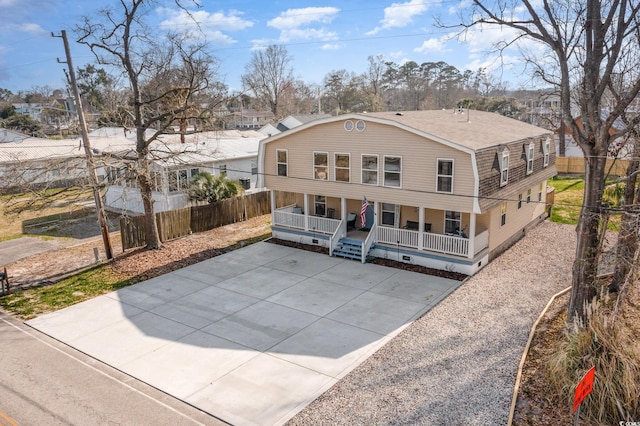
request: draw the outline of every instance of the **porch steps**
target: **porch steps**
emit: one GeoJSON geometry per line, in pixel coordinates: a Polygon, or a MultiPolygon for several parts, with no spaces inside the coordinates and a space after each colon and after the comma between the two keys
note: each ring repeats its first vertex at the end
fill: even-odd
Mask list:
{"type": "Polygon", "coordinates": [[[333,256],[338,257],[346,258],[360,261],[362,258],[362,241],[355,239],[345,237],[340,239],[337,246],[333,251],[333,256]]]}

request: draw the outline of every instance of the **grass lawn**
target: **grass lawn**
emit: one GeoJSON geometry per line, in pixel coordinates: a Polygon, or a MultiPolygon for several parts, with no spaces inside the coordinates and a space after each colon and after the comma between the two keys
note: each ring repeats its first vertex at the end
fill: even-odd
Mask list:
{"type": "Polygon", "coordinates": [[[584,181],[582,177],[578,178],[574,177],[559,177],[557,176],[547,181],[547,185],[555,187],[554,204],[552,210],[551,219],[553,222],[577,225],[583,199],[584,181]]]}
{"type": "MultiPolygon", "coordinates": [[[[28,227],[25,233],[24,225],[40,223],[44,222],[85,216],[93,212],[89,209],[85,208],[78,204],[80,202],[93,200],[91,190],[80,188],[69,188],[64,190],[48,190],[35,194],[14,194],[0,196],[0,242],[22,237],[26,235],[33,236],[42,236],[29,234],[28,227]]],[[[53,231],[50,236],[58,236],[53,231]]]]}
{"type": "Polygon", "coordinates": [[[127,279],[116,274],[109,265],[101,265],[62,280],[52,285],[25,290],[0,298],[0,307],[16,315],[23,320],[27,320],[48,312],[54,311],[136,283],[139,279],[133,278],[127,279]]]}
{"type": "MultiPolygon", "coordinates": [[[[554,204],[552,210],[551,219],[553,222],[576,225],[578,222],[584,195],[584,181],[583,177],[569,177],[557,176],[547,181],[548,186],[553,186],[555,189],[554,204]]],[[[607,226],[608,230],[616,231],[619,230],[620,219],[619,215],[612,215],[607,226]]]]}

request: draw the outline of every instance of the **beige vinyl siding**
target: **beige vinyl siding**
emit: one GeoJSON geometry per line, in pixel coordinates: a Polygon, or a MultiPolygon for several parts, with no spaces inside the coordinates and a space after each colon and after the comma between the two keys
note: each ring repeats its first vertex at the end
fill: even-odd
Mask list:
{"type": "Polygon", "coordinates": [[[345,131],[343,120],[315,126],[269,142],[265,144],[265,186],[269,188],[312,194],[361,199],[364,194],[369,200],[411,206],[428,206],[437,209],[445,209],[461,211],[471,211],[473,203],[474,174],[469,154],[392,126],[367,121],[365,131],[345,131]],[[437,158],[449,158],[454,160],[454,193],[469,196],[461,197],[435,193],[437,158]],[[402,188],[384,188],[384,155],[402,157],[402,188]],[[361,162],[362,154],[378,155],[378,186],[361,184],[361,162]],[[350,154],[351,183],[335,182],[334,156],[336,152],[350,154]],[[313,180],[313,151],[329,152],[328,181],[313,180]],[[288,149],[288,178],[276,177],[276,149],[288,149]]]}
{"type": "Polygon", "coordinates": [[[521,209],[517,209],[517,198],[507,200],[507,211],[506,224],[500,227],[501,215],[501,205],[499,204],[490,211],[490,222],[489,249],[493,250],[499,247],[503,243],[517,233],[522,231],[526,226],[538,217],[545,213],[545,205],[546,181],[543,181],[543,195],[542,202],[538,202],[539,183],[531,187],[531,202],[526,204],[527,188],[523,192],[523,200],[521,209]]]}

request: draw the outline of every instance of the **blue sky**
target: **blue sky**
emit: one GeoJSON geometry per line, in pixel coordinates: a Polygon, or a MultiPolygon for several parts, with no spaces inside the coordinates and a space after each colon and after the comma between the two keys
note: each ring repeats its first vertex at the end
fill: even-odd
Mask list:
{"type": "MultiPolygon", "coordinates": [[[[509,32],[486,28],[470,35],[465,43],[451,38],[451,31],[434,27],[434,17],[438,16],[447,21],[456,22],[458,11],[468,6],[468,0],[408,0],[404,1],[354,0],[277,1],[251,0],[217,1],[200,0],[201,8],[193,11],[214,54],[220,60],[220,75],[230,88],[240,90],[240,77],[254,50],[270,44],[283,44],[293,58],[292,65],[294,76],[310,84],[321,84],[325,75],[333,70],[344,69],[358,73],[366,71],[368,55],[383,55],[385,59],[399,63],[412,60],[418,63],[444,61],[462,70],[483,67],[491,68],[514,88],[527,79],[517,50],[508,51],[501,61],[489,53],[492,42],[510,37],[509,32]],[[506,65],[499,69],[500,62],[506,65]]],[[[51,32],[58,34],[64,28],[70,37],[74,64],[76,68],[94,60],[88,49],[73,42],[73,26],[82,16],[94,14],[101,7],[116,4],[116,0],[0,0],[0,15],[5,19],[0,31],[0,87],[16,92],[46,85],[56,88],[64,87],[63,64],[57,63],[57,58],[64,60],[63,40],[51,36],[51,32]]],[[[173,0],[157,0],[148,21],[159,28],[188,28],[194,24],[176,8],[173,0]]]]}

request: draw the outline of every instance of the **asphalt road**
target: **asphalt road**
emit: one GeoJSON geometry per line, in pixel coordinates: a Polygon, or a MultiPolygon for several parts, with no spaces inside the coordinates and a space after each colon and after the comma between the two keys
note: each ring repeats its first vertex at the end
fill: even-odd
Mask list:
{"type": "Polygon", "coordinates": [[[0,242],[0,267],[8,264],[20,259],[40,253],[60,248],[62,244],[56,241],[46,241],[42,239],[33,237],[23,237],[21,238],[0,242]]]}
{"type": "Polygon", "coordinates": [[[178,425],[219,425],[224,424],[213,417],[66,346],[0,312],[0,425],[159,425],[163,424],[178,425]]]}

